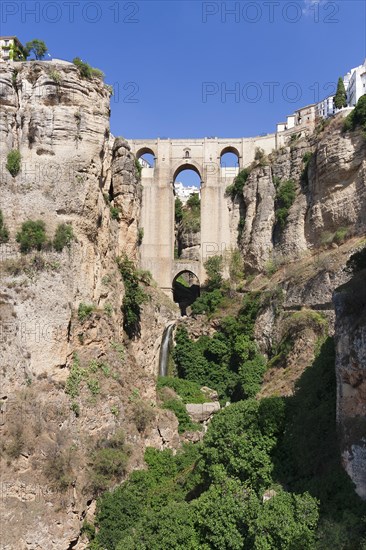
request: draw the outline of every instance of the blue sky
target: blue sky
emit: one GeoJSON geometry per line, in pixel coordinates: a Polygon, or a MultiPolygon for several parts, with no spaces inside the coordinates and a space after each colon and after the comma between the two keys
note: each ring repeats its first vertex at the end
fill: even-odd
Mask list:
{"type": "Polygon", "coordinates": [[[298,107],[318,100],[332,92],[332,86],[325,87],[366,58],[366,17],[365,2],[360,0],[331,1],[301,0],[295,2],[279,1],[206,2],[183,0],[120,2],[115,0],[59,2],[3,1],[1,7],[1,34],[17,35],[23,43],[35,37],[45,41],[52,56],[72,60],[76,55],[106,73],[106,82],[114,85],[117,92],[111,103],[112,112],[111,127],[114,134],[132,138],[217,136],[222,137],[241,137],[273,132],[276,124],[298,107]]]}

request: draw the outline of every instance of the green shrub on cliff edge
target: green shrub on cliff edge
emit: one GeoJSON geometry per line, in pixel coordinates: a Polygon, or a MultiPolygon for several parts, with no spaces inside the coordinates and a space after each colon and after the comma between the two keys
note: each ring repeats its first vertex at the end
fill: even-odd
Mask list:
{"type": "Polygon", "coordinates": [[[87,79],[91,80],[94,76],[95,77],[101,80],[104,80],[104,73],[100,70],[96,68],[91,67],[88,63],[84,62],[78,57],[77,57],[73,59],[73,63],[79,70],[81,77],[87,79]]]}
{"type": "Polygon", "coordinates": [[[21,167],[21,155],[19,151],[19,150],[14,149],[9,152],[7,156],[7,159],[6,168],[14,178],[19,172],[21,167]]]}
{"type": "Polygon", "coordinates": [[[9,235],[7,227],[4,224],[3,215],[1,209],[0,211],[0,244],[2,244],[8,242],[9,238],[9,235]]]}
{"type": "Polygon", "coordinates": [[[40,220],[36,221],[28,220],[22,224],[21,229],[16,236],[16,240],[20,245],[20,250],[22,253],[26,253],[33,249],[40,251],[44,247],[46,242],[46,238],[45,223],[40,220]]]}
{"type": "Polygon", "coordinates": [[[354,109],[346,118],[343,125],[343,131],[353,131],[359,126],[362,128],[364,136],[366,140],[366,94],[361,96],[356,105],[354,109]]]}

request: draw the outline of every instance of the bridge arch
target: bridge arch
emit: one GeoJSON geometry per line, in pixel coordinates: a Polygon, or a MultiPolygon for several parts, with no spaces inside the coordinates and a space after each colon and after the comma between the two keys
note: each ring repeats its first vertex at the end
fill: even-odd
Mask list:
{"type": "Polygon", "coordinates": [[[146,147],[142,147],[136,152],[136,156],[137,160],[143,159],[144,160],[153,167],[155,165],[156,155],[152,148],[146,147]]]}
{"type": "Polygon", "coordinates": [[[203,171],[201,166],[197,163],[191,159],[190,158],[190,162],[182,163],[181,162],[173,168],[173,180],[172,178],[173,184],[181,172],[182,172],[186,170],[191,170],[195,172],[199,177],[200,178],[200,182],[202,185],[203,177],[203,171]]]}
{"type": "Polygon", "coordinates": [[[240,165],[240,159],[241,157],[239,151],[236,147],[232,146],[228,146],[223,148],[220,154],[220,166],[223,167],[231,166],[234,167],[239,167],[240,165]],[[229,162],[228,166],[226,160],[225,162],[225,157],[229,162]]]}
{"type": "Polygon", "coordinates": [[[200,282],[198,276],[191,269],[181,268],[176,274],[173,279],[172,284],[173,300],[179,305],[182,315],[186,315],[186,311],[189,306],[193,304],[200,295],[200,282]]]}

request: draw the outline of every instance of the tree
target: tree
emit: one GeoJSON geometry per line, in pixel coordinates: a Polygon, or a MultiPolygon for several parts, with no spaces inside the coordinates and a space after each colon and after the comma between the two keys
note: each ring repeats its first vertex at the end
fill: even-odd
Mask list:
{"type": "Polygon", "coordinates": [[[347,96],[344,84],[342,77],[341,76],[338,80],[337,89],[336,94],[334,98],[334,103],[336,108],[339,109],[346,107],[347,107],[347,96]]]}
{"type": "Polygon", "coordinates": [[[40,251],[44,246],[46,242],[46,238],[45,223],[40,220],[36,221],[28,220],[22,224],[21,229],[16,236],[17,243],[20,243],[20,249],[22,253],[26,253],[33,249],[40,251]]]}
{"type": "Polygon", "coordinates": [[[39,60],[43,59],[48,50],[46,45],[43,40],[35,39],[26,43],[27,57],[32,53],[34,54],[35,58],[35,59],[39,60]]]}
{"type": "Polygon", "coordinates": [[[176,197],[175,202],[175,222],[178,223],[182,220],[183,216],[183,204],[180,198],[178,197],[176,197]]]}

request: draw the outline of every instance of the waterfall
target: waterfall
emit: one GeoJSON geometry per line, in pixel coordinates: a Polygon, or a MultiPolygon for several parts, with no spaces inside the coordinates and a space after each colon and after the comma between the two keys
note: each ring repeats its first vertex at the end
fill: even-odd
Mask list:
{"type": "Polygon", "coordinates": [[[167,376],[169,354],[171,341],[171,337],[173,329],[174,329],[175,323],[172,323],[165,328],[163,333],[159,359],[159,376],[167,376]]]}

